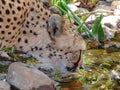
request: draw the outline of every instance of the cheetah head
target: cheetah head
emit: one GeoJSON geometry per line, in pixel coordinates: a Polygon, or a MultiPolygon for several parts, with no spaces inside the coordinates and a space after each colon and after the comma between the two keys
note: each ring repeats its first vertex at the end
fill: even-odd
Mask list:
{"type": "MultiPolygon", "coordinates": [[[[74,71],[81,66],[81,59],[82,51],[85,50],[86,46],[85,42],[81,36],[78,32],[77,30],[77,26],[76,26],[68,20],[63,20],[63,19],[60,15],[56,14],[51,14],[50,19],[49,17],[48,22],[46,26],[40,28],[39,29],[40,25],[36,26],[36,28],[30,27],[37,31],[35,31],[34,32],[36,33],[33,33],[33,32],[28,35],[24,34],[26,35],[22,36],[21,40],[22,41],[17,44],[16,45],[17,49],[20,49],[21,51],[21,48],[18,48],[22,46],[22,51],[26,52],[31,55],[33,56],[42,62],[43,64],[40,65],[46,66],[46,65],[51,67],[51,66],[63,72],[74,71]],[[25,42],[23,42],[27,40],[29,41],[27,43],[25,42]],[[24,44],[25,43],[26,43],[26,45],[24,44]],[[36,34],[34,35],[32,34],[36,34]]],[[[43,20],[42,23],[44,22],[43,20]]]]}
{"type": "Polygon", "coordinates": [[[48,5],[42,0],[16,0],[18,1],[12,0],[2,0],[0,3],[1,8],[0,9],[0,48],[5,48],[13,46],[15,46],[15,49],[18,50],[28,53],[47,65],[46,63],[50,64],[54,67],[64,72],[69,71],[73,71],[78,67],[80,66],[81,58],[81,51],[85,50],[86,47],[85,42],[82,37],[81,37],[77,31],[77,27],[69,21],[63,20],[63,19],[60,15],[55,12],[51,12],[48,5]]]}
{"type": "Polygon", "coordinates": [[[53,41],[55,43],[54,46],[56,48],[67,49],[71,51],[74,51],[85,50],[86,47],[85,42],[78,32],[77,29],[77,25],[76,27],[73,23],[69,23],[71,22],[67,20],[65,21],[62,20],[64,19],[60,18],[62,17],[56,14],[54,14],[50,17],[49,26],[49,30],[48,30],[50,37],[53,41]]]}
{"type": "Polygon", "coordinates": [[[48,56],[51,60],[49,61],[52,61],[53,65],[58,69],[63,72],[71,71],[75,71],[78,67],[79,69],[82,63],[82,56],[81,56],[83,51],[84,51],[86,47],[86,43],[85,42],[78,32],[77,30],[77,26],[73,25],[75,24],[70,23],[70,21],[66,20],[64,21],[60,15],[56,14],[52,14],[49,20],[49,26],[48,30],[49,36],[52,42],[51,41],[48,45],[50,51],[48,52],[50,52],[48,56]]]}

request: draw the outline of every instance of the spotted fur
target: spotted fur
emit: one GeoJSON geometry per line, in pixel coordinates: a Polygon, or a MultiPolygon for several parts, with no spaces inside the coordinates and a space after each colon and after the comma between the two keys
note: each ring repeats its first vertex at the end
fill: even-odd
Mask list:
{"type": "Polygon", "coordinates": [[[70,71],[74,70],[73,68],[80,65],[77,64],[80,62],[80,54],[81,50],[85,50],[85,43],[84,41],[77,31],[77,27],[73,24],[68,21],[63,21],[62,17],[59,14],[52,12],[49,5],[45,2],[44,3],[40,0],[1,0],[0,3],[0,47],[3,48],[7,48],[13,46],[14,46],[16,50],[19,50],[27,53],[42,61],[43,62],[50,63],[54,66],[61,70],[66,69],[70,71]],[[76,60],[74,59],[77,58],[76,60]]]}

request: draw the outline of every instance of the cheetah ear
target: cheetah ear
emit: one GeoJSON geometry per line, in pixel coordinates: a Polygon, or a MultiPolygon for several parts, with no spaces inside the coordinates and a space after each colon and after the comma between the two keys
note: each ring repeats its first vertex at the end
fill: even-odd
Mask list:
{"type": "Polygon", "coordinates": [[[50,18],[49,25],[49,29],[48,30],[52,37],[53,36],[59,37],[61,35],[62,31],[62,25],[63,21],[61,16],[57,14],[52,14],[50,18]]]}

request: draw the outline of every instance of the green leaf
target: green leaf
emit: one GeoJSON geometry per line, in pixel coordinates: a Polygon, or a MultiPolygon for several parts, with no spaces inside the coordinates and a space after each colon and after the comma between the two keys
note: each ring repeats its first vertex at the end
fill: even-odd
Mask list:
{"type": "MultiPolygon", "coordinates": [[[[61,12],[62,15],[67,15],[68,18],[69,18],[69,20],[74,20],[79,25],[78,31],[81,31],[84,30],[89,37],[93,37],[92,33],[90,31],[87,26],[84,23],[73,11],[71,11],[71,9],[67,6],[67,2],[73,1],[72,0],[58,0],[58,2],[53,5],[58,8],[61,12]],[[69,13],[68,13],[69,12],[69,13]],[[70,13],[71,13],[71,14],[70,13]]],[[[54,0],[53,0],[54,1],[54,0]]],[[[57,1],[57,0],[56,0],[57,1]]]]}
{"type": "Polygon", "coordinates": [[[97,17],[94,22],[94,25],[92,29],[92,33],[94,36],[98,35],[98,39],[99,41],[103,41],[104,39],[104,33],[101,23],[101,21],[103,17],[102,13],[100,16],[101,17],[97,17]]]}
{"type": "MultiPolygon", "coordinates": [[[[80,29],[80,28],[84,30],[88,35],[89,37],[93,37],[93,36],[89,29],[88,28],[80,18],[73,12],[71,10],[68,6],[66,6],[71,14],[72,14],[72,16],[76,23],[80,26],[81,26],[83,26],[78,29],[80,29]],[[83,25],[81,25],[81,24],[82,24],[83,25]]],[[[80,31],[81,31],[82,30],[80,30],[80,31]]]]}
{"type": "Polygon", "coordinates": [[[98,1],[96,0],[91,0],[92,3],[96,3],[98,1]]]}
{"type": "Polygon", "coordinates": [[[100,42],[104,41],[105,36],[104,38],[104,33],[101,23],[100,26],[98,30],[98,39],[100,42]]]}
{"type": "Polygon", "coordinates": [[[101,17],[97,17],[94,22],[94,25],[92,29],[92,34],[94,35],[98,34],[98,31],[100,27],[101,23],[100,23],[103,17],[102,13],[100,16],[101,17]]]}

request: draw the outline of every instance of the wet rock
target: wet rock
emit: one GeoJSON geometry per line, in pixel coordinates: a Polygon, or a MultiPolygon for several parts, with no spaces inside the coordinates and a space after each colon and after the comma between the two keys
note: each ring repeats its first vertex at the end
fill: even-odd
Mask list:
{"type": "MultiPolygon", "coordinates": [[[[119,72],[116,70],[112,70],[110,73],[110,75],[114,78],[119,80],[119,84],[120,82],[120,72],[119,72]]],[[[118,64],[117,67],[120,67],[118,64]]]]}
{"type": "Polygon", "coordinates": [[[0,90],[10,90],[10,86],[7,82],[3,81],[0,81],[0,90]]]}
{"type": "Polygon", "coordinates": [[[49,77],[42,72],[36,69],[31,68],[27,65],[19,62],[14,62],[16,63],[12,63],[9,67],[8,71],[7,80],[11,85],[21,90],[54,90],[53,83],[49,77]]]}

